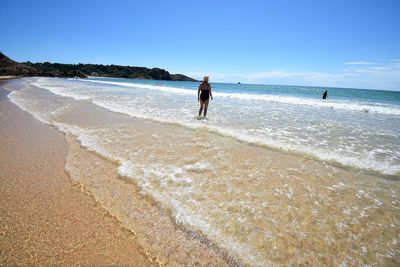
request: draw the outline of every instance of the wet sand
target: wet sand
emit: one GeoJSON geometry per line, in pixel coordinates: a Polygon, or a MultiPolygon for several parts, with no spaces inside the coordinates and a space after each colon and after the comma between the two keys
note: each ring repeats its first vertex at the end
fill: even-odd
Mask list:
{"type": "Polygon", "coordinates": [[[65,161],[67,154],[67,145],[64,135],[52,127],[42,124],[7,100],[6,96],[7,92],[2,88],[0,83],[0,219],[0,266],[22,265],[26,266],[73,265],[90,265],[94,266],[105,265],[152,266],[159,265],[150,258],[136,242],[135,234],[121,226],[119,222],[102,208],[91,195],[85,193],[81,186],[74,184],[70,178],[64,170],[65,161]]]}

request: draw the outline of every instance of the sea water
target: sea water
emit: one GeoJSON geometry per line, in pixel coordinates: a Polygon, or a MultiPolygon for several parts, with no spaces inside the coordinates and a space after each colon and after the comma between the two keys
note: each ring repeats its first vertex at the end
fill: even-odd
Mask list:
{"type": "MultiPolygon", "coordinates": [[[[400,154],[400,92],[355,89],[211,83],[214,100],[210,100],[207,120],[198,120],[197,82],[154,81],[107,78],[91,78],[83,80],[48,78],[24,79],[24,89],[12,92],[9,99],[45,123],[55,126],[60,130],[77,138],[82,146],[103,156],[116,164],[119,177],[133,181],[138,187],[141,195],[153,198],[161,210],[168,210],[174,222],[189,231],[198,231],[208,240],[235,259],[235,264],[263,265],[268,264],[304,264],[371,265],[394,264],[399,262],[400,154]],[[328,99],[322,101],[321,96],[328,89],[328,99]]],[[[73,168],[72,162],[68,170],[72,175],[83,176],[73,168]]]]}
{"type": "Polygon", "coordinates": [[[205,127],[210,130],[247,142],[260,144],[282,150],[308,154],[323,160],[329,160],[342,164],[392,175],[398,174],[400,170],[400,92],[333,88],[225,84],[213,83],[213,93],[215,100],[210,103],[209,119],[205,123],[192,120],[197,113],[198,108],[196,103],[198,83],[188,82],[146,81],[122,79],[94,78],[83,81],[65,80],[61,81],[40,79],[36,84],[57,94],[81,100],[88,99],[100,106],[116,112],[124,113],[137,118],[149,119],[160,122],[174,123],[193,128],[205,127]],[[327,89],[329,93],[328,100],[321,101],[322,92],[327,89]]]}

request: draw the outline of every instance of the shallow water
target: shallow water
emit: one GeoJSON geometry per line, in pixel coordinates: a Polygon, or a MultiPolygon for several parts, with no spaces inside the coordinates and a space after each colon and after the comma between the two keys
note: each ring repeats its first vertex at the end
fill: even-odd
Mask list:
{"type": "Polygon", "coordinates": [[[126,114],[132,117],[177,124],[196,129],[203,127],[223,135],[233,137],[239,140],[266,146],[276,149],[304,154],[343,165],[379,172],[388,175],[399,175],[400,165],[400,92],[330,88],[328,100],[323,101],[319,98],[325,88],[305,87],[221,84],[213,84],[214,100],[210,104],[209,117],[207,121],[192,120],[197,113],[196,90],[198,83],[178,82],[142,81],[138,80],[99,78],[82,81],[78,80],[52,79],[43,78],[34,82],[35,85],[62,96],[71,97],[78,100],[86,100],[112,111],[126,114]]]}
{"type": "MultiPolygon", "coordinates": [[[[151,110],[142,110],[141,101],[158,101],[152,96],[142,96],[136,92],[135,97],[129,96],[131,105],[125,107],[139,110],[144,115],[135,117],[102,108],[95,97],[77,99],[76,94],[70,90],[74,97],[67,97],[65,92],[71,84],[80,92],[87,90],[94,95],[94,89],[85,87],[88,82],[80,85],[68,81],[57,79],[57,83],[65,83],[59,96],[31,85],[42,82],[51,83],[53,79],[24,79],[9,85],[17,87],[22,83],[26,87],[9,95],[10,100],[43,122],[54,126],[67,134],[71,149],[67,162],[66,168],[73,178],[85,185],[98,200],[102,201],[109,211],[135,231],[151,231],[135,228],[132,222],[136,218],[135,203],[139,199],[149,202],[159,213],[150,217],[143,215],[151,209],[139,209],[143,218],[157,223],[156,217],[166,213],[179,231],[196,234],[191,236],[231,265],[240,264],[259,266],[272,264],[343,265],[395,265],[399,263],[400,183],[396,176],[389,176],[342,164],[337,161],[324,161],[303,150],[285,150],[251,141],[227,136],[226,132],[232,131],[234,137],[244,127],[248,138],[251,121],[242,120],[246,125],[238,125],[222,133],[215,125],[224,126],[217,118],[204,121],[187,124],[171,121],[158,122],[148,114],[151,110]],[[108,176],[126,183],[101,182],[93,173],[103,168],[101,162],[96,163],[74,145],[76,137],[81,146],[100,155],[116,168],[107,167],[108,176]]],[[[170,251],[164,256],[165,240],[157,240],[157,236],[165,236],[173,231],[158,227],[156,236],[144,235],[139,239],[144,246],[166,262],[188,265],[195,264],[178,249],[170,251]]],[[[349,115],[348,122],[330,125],[330,131],[334,131],[338,139],[351,139],[342,126],[355,120],[349,115]]],[[[377,142],[398,142],[388,137],[391,127],[382,134],[383,141],[375,135],[359,139],[376,138],[377,142]]],[[[295,116],[296,111],[280,106],[281,118],[295,116]]],[[[116,101],[115,91],[110,95],[101,91],[103,101],[113,97],[112,101],[116,101]]],[[[335,140],[331,140],[332,144],[326,142],[327,150],[336,153],[335,140]]],[[[300,145],[306,147],[307,134],[297,140],[300,145]]],[[[184,251],[199,243],[187,242],[184,251]]],[[[319,126],[311,127],[310,132],[317,131],[319,126]]],[[[107,87],[100,90],[121,90],[107,87]]],[[[198,257],[209,257],[202,254],[194,254],[198,257]]],[[[394,170],[398,168],[394,157],[394,170]]],[[[399,138],[393,131],[393,138],[399,138]]],[[[271,137],[275,132],[270,128],[271,137]]],[[[257,116],[257,105],[254,111],[257,116]]]]}

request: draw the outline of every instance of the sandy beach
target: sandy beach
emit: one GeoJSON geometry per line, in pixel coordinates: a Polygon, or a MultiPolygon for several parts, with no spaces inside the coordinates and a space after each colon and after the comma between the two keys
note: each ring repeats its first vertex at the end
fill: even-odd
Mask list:
{"type": "Polygon", "coordinates": [[[0,70],[0,266],[149,266],[176,267],[325,266],[400,267],[400,68],[399,1],[327,1],[306,2],[258,1],[212,1],[208,2],[152,1],[54,1],[50,4],[24,1],[1,1],[0,70]]]}
{"type": "Polygon", "coordinates": [[[150,259],[136,243],[134,233],[123,228],[117,220],[111,216],[88,194],[77,184],[72,182],[64,170],[64,166],[67,153],[67,146],[64,134],[49,126],[42,124],[7,100],[6,96],[8,92],[0,87],[0,233],[0,266],[8,266],[19,265],[27,266],[72,265],[89,265],[93,266],[106,265],[151,266],[158,265],[150,259]]]}

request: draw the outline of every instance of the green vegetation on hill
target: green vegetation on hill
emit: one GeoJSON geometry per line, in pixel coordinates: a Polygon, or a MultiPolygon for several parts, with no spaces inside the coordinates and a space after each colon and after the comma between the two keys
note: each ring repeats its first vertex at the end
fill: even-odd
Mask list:
{"type": "Polygon", "coordinates": [[[157,68],[136,67],[115,65],[87,64],[65,64],[45,62],[43,63],[32,63],[30,62],[18,63],[10,59],[0,52],[0,75],[29,76],[67,77],[76,77],[85,78],[88,76],[100,76],[105,77],[128,78],[153,79],[160,80],[196,81],[196,80],[181,74],[171,74],[167,71],[163,69],[157,68]]]}
{"type": "Polygon", "coordinates": [[[38,74],[37,70],[35,68],[18,63],[12,60],[0,52],[0,76],[34,76],[38,74]]]}

